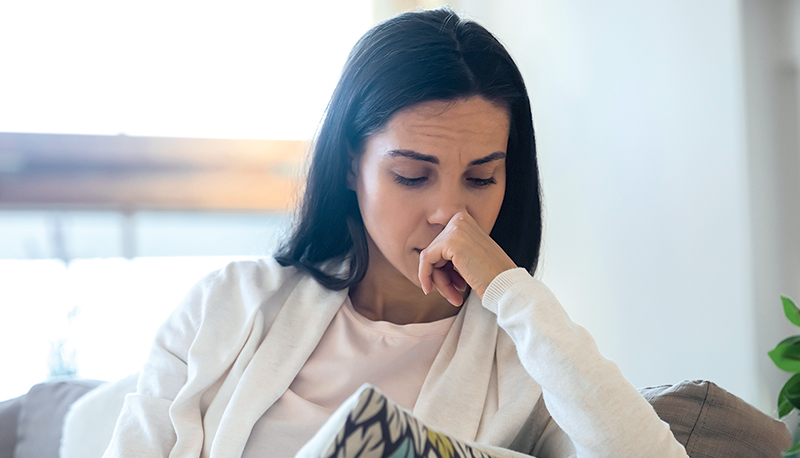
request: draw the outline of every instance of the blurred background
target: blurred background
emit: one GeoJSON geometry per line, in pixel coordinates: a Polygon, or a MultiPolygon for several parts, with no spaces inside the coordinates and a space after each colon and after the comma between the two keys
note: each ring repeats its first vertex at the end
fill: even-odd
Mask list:
{"type": "MultiPolygon", "coordinates": [[[[231,260],[269,255],[289,224],[294,196],[301,187],[305,154],[349,50],[361,34],[378,21],[411,8],[439,6],[436,1],[314,0],[299,2],[75,1],[33,1],[0,3],[0,369],[0,400],[24,394],[32,384],[61,376],[116,380],[140,369],[156,329],[196,280],[231,260]]],[[[459,0],[448,2],[454,10],[489,27],[509,49],[523,71],[532,99],[546,210],[545,250],[537,273],[556,293],[574,320],[591,331],[601,349],[637,387],[707,378],[772,415],[779,389],[788,376],[775,368],[765,353],[794,331],[784,320],[779,295],[800,299],[800,86],[800,0],[613,0],[605,2],[558,0],[459,0]]]]}

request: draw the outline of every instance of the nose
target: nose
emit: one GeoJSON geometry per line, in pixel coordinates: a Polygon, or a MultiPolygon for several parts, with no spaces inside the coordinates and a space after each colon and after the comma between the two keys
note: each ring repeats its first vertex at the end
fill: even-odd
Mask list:
{"type": "Polygon", "coordinates": [[[438,226],[438,230],[443,229],[457,212],[467,211],[467,197],[458,187],[450,186],[444,186],[430,198],[433,200],[429,203],[428,221],[430,225],[438,226]]]}

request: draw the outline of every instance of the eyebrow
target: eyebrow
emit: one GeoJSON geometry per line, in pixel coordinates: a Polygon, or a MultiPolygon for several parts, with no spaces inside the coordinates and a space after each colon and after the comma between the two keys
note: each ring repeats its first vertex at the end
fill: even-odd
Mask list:
{"type": "MultiPolygon", "coordinates": [[[[427,162],[438,165],[440,162],[437,157],[416,152],[412,150],[390,150],[387,156],[394,157],[400,157],[427,162]]],[[[470,167],[479,165],[506,158],[506,153],[497,151],[481,158],[471,161],[468,166],[470,167]]]]}

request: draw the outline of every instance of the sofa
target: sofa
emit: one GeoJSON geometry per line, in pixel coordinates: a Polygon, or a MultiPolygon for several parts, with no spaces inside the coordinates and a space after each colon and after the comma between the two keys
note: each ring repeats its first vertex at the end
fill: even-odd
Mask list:
{"type": "MultiPolygon", "coordinates": [[[[65,380],[48,382],[34,386],[26,395],[0,403],[0,458],[99,458],[113,431],[115,419],[121,409],[125,394],[136,390],[136,374],[113,383],[103,383],[92,380],[65,380]]],[[[691,458],[778,458],[790,444],[791,437],[785,424],[764,414],[741,399],[708,381],[684,381],[677,384],[643,388],[639,390],[663,421],[668,423],[677,440],[683,445],[691,458]]]]}

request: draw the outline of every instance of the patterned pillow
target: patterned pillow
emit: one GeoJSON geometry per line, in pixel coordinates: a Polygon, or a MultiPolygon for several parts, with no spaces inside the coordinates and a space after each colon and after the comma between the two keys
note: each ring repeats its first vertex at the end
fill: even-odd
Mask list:
{"type": "Polygon", "coordinates": [[[508,458],[531,457],[507,450],[460,440],[429,428],[409,412],[388,399],[375,387],[365,384],[338,409],[318,432],[298,453],[294,458],[440,458],[444,457],[461,458],[508,458]]]}

